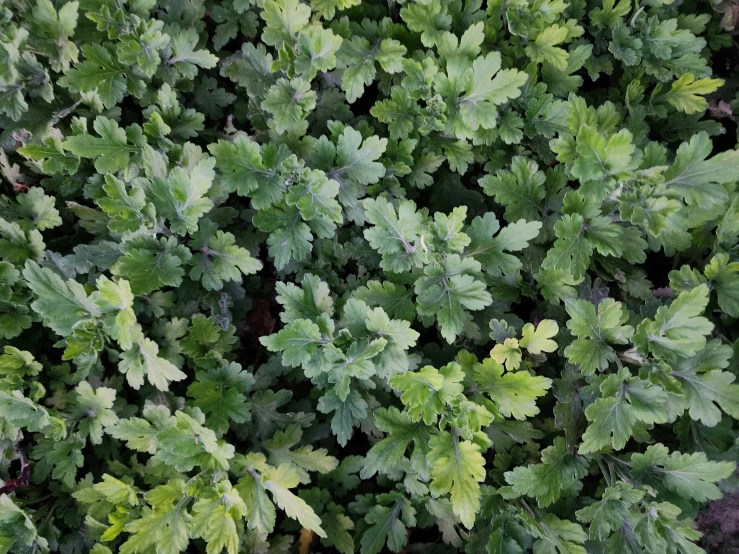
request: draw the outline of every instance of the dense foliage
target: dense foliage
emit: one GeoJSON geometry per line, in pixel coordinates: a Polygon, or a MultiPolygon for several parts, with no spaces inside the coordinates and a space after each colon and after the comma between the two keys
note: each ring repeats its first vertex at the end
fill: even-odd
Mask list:
{"type": "Polygon", "coordinates": [[[0,552],[147,553],[426,552],[573,554],[596,553],[694,554],[703,551],[694,519],[706,503],[736,489],[739,425],[739,365],[734,355],[739,334],[739,164],[734,113],[739,111],[735,3],[668,0],[434,0],[6,0],[0,7],[0,342],[0,552]]]}

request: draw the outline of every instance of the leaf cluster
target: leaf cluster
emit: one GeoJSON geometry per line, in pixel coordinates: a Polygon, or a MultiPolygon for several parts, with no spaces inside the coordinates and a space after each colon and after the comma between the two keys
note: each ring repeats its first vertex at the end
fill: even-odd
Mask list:
{"type": "Polygon", "coordinates": [[[697,554],[710,544],[694,521],[707,504],[735,491],[739,440],[739,170],[735,114],[739,112],[739,52],[731,2],[652,0],[187,0],[6,0],[0,11],[0,553],[351,553],[580,554],[590,553],[697,554]]]}

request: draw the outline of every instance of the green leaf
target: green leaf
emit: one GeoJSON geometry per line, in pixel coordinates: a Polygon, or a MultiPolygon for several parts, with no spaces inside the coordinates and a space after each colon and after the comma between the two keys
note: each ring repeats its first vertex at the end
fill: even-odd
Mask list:
{"type": "Polygon", "coordinates": [[[166,238],[155,239],[147,237],[138,237],[123,244],[122,248],[124,255],[114,268],[115,272],[126,276],[131,285],[132,293],[137,294],[147,294],[166,286],[179,286],[185,273],[183,264],[189,260],[192,255],[189,249],[183,245],[179,244],[176,238],[171,236],[166,238]]]}
{"type": "Polygon", "coordinates": [[[644,496],[644,492],[627,483],[619,482],[614,485],[606,488],[600,500],[576,512],[577,519],[582,522],[590,523],[589,535],[592,540],[604,541],[613,533],[619,531],[624,525],[632,509],[644,496]]]}
{"type": "Polygon", "coordinates": [[[705,276],[711,280],[712,288],[717,291],[719,305],[722,310],[732,317],[739,317],[739,262],[729,262],[728,254],[722,253],[714,256],[704,270],[705,276]]]}
{"type": "Polygon", "coordinates": [[[445,431],[433,437],[430,442],[429,461],[432,467],[430,490],[435,497],[449,492],[454,513],[459,517],[463,525],[469,529],[474,525],[475,517],[480,507],[480,483],[485,479],[484,459],[481,454],[479,445],[466,441],[460,441],[456,435],[445,431]]]}
{"type": "Polygon", "coordinates": [[[253,220],[256,227],[263,231],[270,233],[267,243],[270,255],[274,258],[275,266],[279,269],[284,269],[289,262],[305,260],[311,252],[313,236],[311,229],[302,219],[297,207],[289,207],[285,209],[278,209],[274,207],[257,213],[253,220]]]}
{"type": "Polygon", "coordinates": [[[354,523],[351,518],[345,515],[343,509],[334,503],[330,503],[327,507],[328,511],[322,514],[322,525],[326,531],[327,537],[321,539],[321,543],[326,546],[335,548],[342,554],[352,554],[356,551],[353,538],[349,531],[354,529],[354,523]]]}
{"type": "Polygon", "coordinates": [[[274,529],[276,517],[275,507],[262,483],[261,477],[256,470],[264,471],[268,467],[262,454],[246,454],[245,463],[256,468],[250,470],[238,481],[236,488],[240,496],[246,504],[248,516],[247,520],[249,528],[255,529],[261,533],[269,533],[274,529]]]}
{"type": "Polygon", "coordinates": [[[732,462],[717,462],[709,461],[704,453],[682,454],[676,451],[669,455],[669,450],[662,444],[649,445],[643,454],[634,453],[631,458],[632,471],[635,477],[653,486],[663,487],[683,497],[701,502],[721,498],[722,493],[715,483],[730,476],[736,468],[736,464],[732,462]]]}
{"type": "Polygon", "coordinates": [[[643,196],[651,189],[647,187],[638,191],[632,191],[621,196],[621,213],[622,219],[630,221],[634,224],[643,226],[647,232],[653,235],[658,235],[667,229],[669,216],[678,211],[681,205],[677,200],[667,198],[663,196],[655,198],[643,196]]]}
{"type": "Polygon", "coordinates": [[[337,61],[336,54],[343,41],[342,37],[336,35],[330,30],[315,26],[311,26],[299,32],[296,51],[296,58],[294,64],[296,72],[312,80],[318,72],[326,72],[336,67],[337,61]]]}
{"type": "Polygon", "coordinates": [[[146,452],[150,454],[154,454],[158,448],[157,436],[162,427],[171,425],[169,418],[169,412],[165,409],[149,408],[144,410],[144,415],[147,419],[137,418],[120,419],[117,423],[106,431],[113,437],[117,439],[126,441],[129,447],[140,452],[146,452]],[[154,422],[154,426],[149,422],[154,422]]]}
{"type": "Polygon", "coordinates": [[[276,286],[278,303],[283,307],[279,317],[282,321],[288,323],[296,319],[314,319],[325,313],[330,316],[334,314],[334,305],[328,285],[313,274],[307,273],[303,275],[300,288],[293,283],[278,282],[276,286]]]}
{"type": "Polygon", "coordinates": [[[279,79],[270,89],[261,105],[263,109],[273,115],[271,120],[274,130],[279,134],[286,132],[298,123],[302,122],[316,106],[316,93],[312,91],[310,82],[301,78],[291,80],[279,79]]]}
{"type": "Polygon", "coordinates": [[[18,545],[24,549],[43,548],[48,548],[48,543],[46,539],[38,533],[36,526],[31,518],[22,509],[15,505],[10,495],[4,494],[0,496],[0,531],[0,545],[9,550],[11,546],[18,545]]]}
{"type": "Polygon", "coordinates": [[[230,363],[204,371],[196,372],[196,381],[187,386],[188,395],[194,398],[194,405],[201,409],[206,416],[206,426],[218,432],[225,432],[229,427],[231,421],[242,424],[251,420],[250,404],[246,400],[245,393],[250,391],[255,382],[251,374],[241,369],[240,365],[236,363],[230,363]]]}
{"type": "Polygon", "coordinates": [[[34,32],[41,40],[41,45],[57,50],[56,56],[52,56],[51,64],[55,71],[67,72],[71,61],[77,62],[78,48],[70,39],[73,35],[77,24],[79,6],[77,2],[67,2],[57,11],[52,3],[48,0],[39,0],[33,10],[33,16],[31,21],[34,32]]]}
{"type": "Polygon", "coordinates": [[[708,108],[708,104],[703,96],[714,92],[724,84],[723,79],[718,79],[704,78],[696,80],[693,74],[687,73],[672,83],[670,91],[660,96],[660,100],[666,101],[678,110],[688,114],[703,112],[708,108]]]}
{"type": "Polygon", "coordinates": [[[252,258],[247,250],[236,245],[233,234],[215,230],[215,226],[206,220],[201,220],[198,231],[194,235],[188,246],[197,254],[189,261],[193,266],[190,272],[190,276],[193,280],[201,281],[206,290],[222,290],[225,281],[241,282],[242,276],[256,273],[262,269],[262,263],[258,260],[252,258]]]}
{"type": "Polygon", "coordinates": [[[131,506],[139,505],[138,492],[136,488],[108,474],[103,474],[102,481],[92,486],[93,490],[98,493],[111,502],[116,504],[125,503],[131,506]]]}
{"type": "Polygon", "coordinates": [[[601,383],[600,388],[602,396],[593,402],[585,411],[589,425],[582,437],[583,441],[579,449],[580,454],[592,453],[610,446],[617,451],[622,449],[637,429],[645,424],[664,423],[668,420],[667,402],[669,398],[666,392],[658,385],[654,385],[649,381],[631,377],[629,371],[624,368],[617,374],[612,374],[601,383]]]}
{"type": "Polygon", "coordinates": [[[240,495],[244,499],[249,515],[249,521],[250,527],[258,529],[263,532],[269,532],[274,528],[275,520],[275,509],[272,501],[285,512],[288,517],[298,520],[301,526],[314,532],[321,537],[327,537],[321,526],[321,520],[307,503],[289,490],[298,486],[300,481],[298,472],[293,464],[283,464],[278,467],[266,465],[264,455],[254,453],[246,455],[244,462],[247,472],[240,480],[236,487],[240,495]],[[266,491],[270,492],[273,501],[268,498],[266,491]]]}
{"type": "Polygon", "coordinates": [[[670,360],[676,357],[690,357],[705,346],[706,342],[705,336],[713,330],[713,324],[702,315],[708,303],[708,297],[709,291],[707,285],[700,285],[688,291],[683,292],[668,306],[663,306],[659,308],[653,320],[646,319],[638,326],[634,338],[635,345],[644,353],[650,352],[657,357],[670,360]]]}
{"type": "Polygon", "coordinates": [[[141,517],[127,524],[125,528],[129,535],[128,539],[121,545],[120,550],[121,554],[142,554],[153,548],[165,554],[177,554],[187,547],[192,526],[192,515],[188,512],[185,489],[185,482],[181,479],[173,479],[166,484],[157,486],[146,493],[145,497],[152,507],[144,510],[141,517]]]}
{"type": "Polygon", "coordinates": [[[101,136],[97,137],[86,134],[81,134],[69,137],[62,143],[63,148],[75,155],[84,158],[95,159],[95,169],[101,173],[113,173],[120,169],[127,168],[131,155],[138,153],[141,149],[136,143],[136,134],[140,135],[140,128],[130,127],[128,132],[118,126],[116,122],[103,116],[98,116],[93,123],[93,128],[101,136]]]}
{"type": "Polygon", "coordinates": [[[415,203],[411,201],[403,201],[399,203],[397,209],[384,198],[380,197],[376,199],[368,199],[363,202],[367,221],[374,226],[364,231],[364,235],[371,247],[378,251],[383,257],[381,266],[385,271],[397,273],[407,271],[414,267],[422,267],[425,256],[422,240],[424,228],[424,214],[417,211],[415,203]]]}
{"type": "Polygon", "coordinates": [[[376,499],[378,503],[372,507],[364,518],[368,526],[362,535],[360,542],[361,547],[360,554],[379,554],[387,543],[388,550],[396,553],[401,551],[408,541],[408,529],[416,526],[416,511],[409,500],[401,494],[394,492],[378,495],[376,499]]]}
{"type": "Polygon", "coordinates": [[[29,352],[20,350],[12,346],[4,346],[4,354],[0,355],[0,374],[5,375],[16,375],[23,376],[27,375],[36,376],[44,367],[34,359],[33,355],[29,352]]]}
{"type": "Polygon", "coordinates": [[[429,428],[421,421],[413,422],[407,413],[392,407],[387,409],[381,408],[373,414],[376,427],[388,435],[372,446],[363,460],[360,475],[362,479],[369,479],[377,473],[387,474],[392,472],[394,467],[405,457],[408,447],[413,444],[413,452],[411,456],[414,465],[425,468],[427,463],[426,458],[430,436],[429,428]]]}
{"type": "Polygon", "coordinates": [[[417,295],[417,312],[423,316],[434,316],[440,327],[441,336],[450,344],[462,333],[466,324],[473,319],[469,312],[481,310],[493,302],[484,282],[477,278],[481,268],[480,263],[470,258],[461,258],[455,254],[445,258],[442,263],[427,266],[424,270],[425,276],[418,279],[415,285],[415,291],[417,295]]]}
{"type": "Polygon", "coordinates": [[[624,325],[628,318],[620,303],[608,298],[598,304],[597,309],[592,303],[582,300],[575,300],[566,302],[566,308],[570,318],[566,325],[577,339],[565,348],[565,354],[570,361],[580,366],[582,373],[591,374],[597,371],[605,371],[616,358],[616,353],[611,345],[617,344],[621,345],[628,344],[630,339],[634,332],[633,326],[624,325]]]}
{"type": "Polygon", "coordinates": [[[44,472],[44,466],[54,467],[50,472],[52,479],[59,479],[67,489],[74,489],[75,487],[78,470],[84,466],[84,458],[82,451],[85,445],[85,441],[75,434],[62,441],[47,439],[38,442],[34,447],[31,453],[31,457],[37,460],[37,471],[44,472]]]}
{"type": "Polygon", "coordinates": [[[114,389],[99,387],[95,390],[86,382],[82,382],[75,389],[73,416],[78,422],[78,431],[82,437],[89,437],[91,444],[101,444],[103,435],[103,429],[114,424],[118,421],[118,417],[113,409],[116,394],[114,389]]]}
{"type": "Polygon", "coordinates": [[[511,485],[511,490],[517,495],[525,495],[536,499],[539,506],[543,508],[555,503],[563,496],[569,497],[576,496],[582,487],[581,481],[588,473],[588,462],[583,458],[569,452],[564,439],[559,437],[554,439],[554,444],[542,451],[541,463],[524,467],[520,466],[511,471],[505,473],[505,481],[511,485]]]}
{"type": "Polygon", "coordinates": [[[147,337],[134,344],[133,348],[123,353],[119,365],[119,370],[124,373],[129,385],[138,390],[144,382],[145,375],[150,384],[163,391],[168,390],[170,381],[179,381],[188,377],[169,361],[158,356],[159,346],[147,337]]]}
{"type": "Polygon", "coordinates": [[[739,150],[732,150],[720,153],[708,159],[712,151],[712,143],[707,133],[702,132],[693,136],[690,141],[682,143],[678,149],[674,162],[664,173],[664,185],[671,196],[681,199],[691,205],[696,205],[705,209],[724,204],[729,200],[728,193],[722,185],[736,181],[735,167],[739,161],[739,150]]]}
{"type": "Polygon", "coordinates": [[[22,274],[37,299],[31,304],[32,309],[41,316],[50,328],[63,337],[71,335],[75,326],[80,322],[89,318],[99,317],[101,313],[97,305],[87,294],[83,286],[72,280],[64,281],[56,273],[29,260],[26,264],[22,274]]]}
{"type": "Polygon", "coordinates": [[[260,342],[272,352],[282,352],[282,360],[284,364],[293,367],[307,364],[321,342],[322,336],[319,326],[309,320],[303,319],[295,319],[276,334],[260,338],[260,342]]]}
{"type": "Polygon", "coordinates": [[[473,364],[473,375],[476,386],[472,390],[486,395],[493,401],[500,414],[520,420],[539,414],[539,409],[536,405],[536,399],[545,395],[553,382],[547,378],[539,376],[533,376],[524,371],[516,372],[509,371],[504,374],[503,366],[491,358],[487,358],[481,363],[473,364]]]}
{"type": "Polygon", "coordinates": [[[282,164],[289,158],[289,150],[283,145],[277,147],[268,144],[261,147],[255,142],[243,135],[237,135],[232,142],[221,140],[208,146],[211,153],[215,156],[217,168],[222,172],[224,185],[231,191],[236,191],[240,196],[251,196],[253,208],[264,209],[280,200],[286,188],[285,177],[282,172],[282,164]]]}
{"type": "Polygon", "coordinates": [[[533,43],[525,47],[526,53],[532,61],[539,63],[548,63],[560,70],[565,70],[567,66],[568,52],[563,49],[556,46],[560,44],[568,37],[568,28],[554,24],[547,27],[539,33],[533,43]]]}
{"type": "Polygon", "coordinates": [[[395,73],[401,70],[402,57],[408,50],[398,41],[390,38],[376,39],[374,45],[364,37],[356,35],[343,41],[337,57],[339,66],[343,69],[341,81],[341,88],[346,94],[346,98],[349,103],[353,103],[364,93],[365,87],[371,84],[376,76],[377,70],[375,65],[378,61],[382,68],[389,73],[395,73]]]}
{"type": "Polygon", "coordinates": [[[500,364],[504,364],[507,370],[512,371],[519,368],[522,360],[522,354],[518,340],[514,338],[506,338],[502,344],[496,344],[490,352],[490,357],[500,364]]]}
{"type": "Polygon", "coordinates": [[[334,17],[336,10],[345,10],[359,4],[361,0],[311,0],[310,4],[313,11],[321,15],[325,20],[332,19],[334,17]]]}
{"type": "Polygon", "coordinates": [[[333,167],[329,172],[329,176],[343,186],[349,183],[356,185],[365,185],[375,183],[385,176],[386,171],[385,167],[381,162],[377,161],[385,151],[387,146],[387,139],[371,136],[363,140],[360,132],[347,126],[338,138],[336,149],[336,159],[333,167]]]}
{"type": "Polygon", "coordinates": [[[342,401],[333,388],[319,399],[318,407],[318,411],[322,413],[334,413],[331,422],[331,428],[338,442],[341,446],[345,446],[353,434],[353,429],[358,426],[364,421],[367,416],[367,403],[356,390],[351,390],[346,398],[342,401]]]}
{"type": "Polygon", "coordinates": [[[593,23],[599,27],[613,28],[619,23],[623,21],[623,18],[631,11],[631,5],[629,1],[623,0],[605,0],[602,7],[595,8],[591,11],[590,16],[593,23]]]}
{"type": "Polygon", "coordinates": [[[632,134],[625,128],[607,139],[595,129],[587,125],[582,125],[577,135],[577,158],[571,169],[572,176],[582,181],[596,181],[616,175],[628,169],[635,148],[632,142],[632,134]]]}
{"type": "Polygon", "coordinates": [[[18,391],[13,391],[9,393],[0,390],[0,413],[5,421],[10,425],[17,428],[24,428],[31,432],[52,431],[59,438],[63,438],[66,434],[65,424],[60,420],[57,422],[52,420],[47,410],[25,397],[18,391]],[[53,426],[57,429],[48,429],[53,426]]]}
{"type": "Polygon", "coordinates": [[[370,280],[365,285],[355,290],[352,297],[356,299],[364,302],[369,306],[379,306],[390,318],[414,321],[416,310],[413,301],[413,290],[401,284],[395,283],[391,281],[381,281],[370,280]]]}
{"type": "Polygon", "coordinates": [[[91,295],[103,315],[103,325],[106,333],[112,338],[117,341],[120,347],[125,350],[130,349],[134,339],[140,336],[141,331],[136,321],[136,317],[133,308],[134,298],[129,284],[126,280],[120,279],[116,282],[110,280],[101,274],[96,283],[98,290],[91,295]]]}
{"type": "Polygon", "coordinates": [[[528,222],[524,220],[520,220],[501,229],[496,217],[491,211],[482,216],[474,218],[465,232],[470,237],[470,244],[465,250],[465,256],[472,256],[480,263],[485,271],[493,275],[508,274],[519,270],[522,266],[520,259],[508,252],[519,252],[528,247],[529,243],[539,235],[542,225],[539,221],[528,222]],[[496,237],[492,236],[500,229],[496,237]]]}
{"type": "Polygon", "coordinates": [[[104,106],[110,108],[122,101],[127,89],[125,75],[127,68],[107,46],[102,44],[86,44],[81,49],[86,60],[78,64],[66,74],[61,83],[77,92],[87,93],[93,91],[97,92],[104,106]]]}
{"type": "Polygon", "coordinates": [[[496,107],[520,96],[522,87],[528,80],[526,73],[513,69],[507,69],[501,70],[501,55],[497,52],[492,52],[486,56],[475,59],[472,65],[472,71],[466,74],[467,82],[464,95],[456,100],[462,121],[472,130],[476,131],[481,127],[485,129],[492,129],[496,127],[498,113],[496,107]]]}
{"type": "Polygon", "coordinates": [[[505,216],[508,221],[523,219],[529,221],[536,221],[545,213],[541,205],[546,195],[545,183],[546,179],[545,175],[534,161],[521,156],[515,156],[512,160],[510,171],[500,170],[494,175],[486,175],[480,180],[480,184],[487,195],[494,197],[496,201],[505,207],[505,216]]]}
{"type": "Polygon", "coordinates": [[[154,205],[147,201],[144,187],[139,183],[131,183],[129,189],[125,183],[111,175],[105,175],[105,184],[102,188],[107,195],[97,200],[97,204],[109,217],[108,228],[117,233],[134,232],[143,227],[152,229],[156,223],[156,216],[154,205]]]}
{"type": "Polygon", "coordinates": [[[267,45],[279,47],[285,42],[293,43],[298,32],[308,24],[311,13],[310,7],[295,0],[266,0],[264,4],[264,10],[259,14],[266,24],[261,38],[267,45]]]}
{"type": "Polygon", "coordinates": [[[721,420],[723,411],[735,419],[739,413],[739,384],[734,383],[736,377],[731,373],[718,370],[714,370],[698,373],[695,368],[689,366],[685,369],[671,373],[681,384],[683,388],[683,402],[685,409],[689,409],[689,415],[693,420],[700,421],[710,427],[716,426],[721,420]]]}
{"type": "Polygon", "coordinates": [[[316,170],[306,170],[302,174],[299,182],[291,186],[286,197],[286,202],[297,207],[302,218],[307,221],[319,219],[336,223],[341,223],[343,219],[341,207],[336,198],[340,189],[340,184],[332,179],[328,179],[322,171],[316,170]]]}
{"type": "Polygon", "coordinates": [[[563,270],[569,272],[573,277],[578,278],[583,277],[590,264],[592,255],[595,249],[601,254],[608,256],[622,256],[623,240],[623,233],[622,228],[614,224],[610,218],[602,216],[595,217],[586,223],[582,215],[576,213],[564,215],[555,225],[556,239],[553,247],[548,251],[542,267],[548,270],[563,270]]]}
{"type": "Polygon", "coordinates": [[[172,55],[166,62],[168,66],[173,66],[185,78],[191,80],[198,74],[197,67],[208,69],[215,67],[219,60],[215,55],[205,49],[194,50],[199,41],[199,37],[198,32],[194,29],[187,29],[185,30],[180,30],[172,35],[170,46],[172,51],[172,55]]]}
{"type": "Polygon", "coordinates": [[[263,474],[263,485],[271,494],[274,501],[280,509],[284,510],[288,517],[295,519],[305,528],[315,532],[320,537],[325,537],[326,533],[321,527],[321,520],[304,500],[292,493],[289,489],[296,487],[299,483],[299,473],[292,464],[282,464],[277,468],[272,468],[263,474]]]}
{"type": "Polygon", "coordinates": [[[171,168],[167,179],[156,177],[152,180],[151,191],[154,196],[153,201],[158,213],[169,220],[172,231],[180,235],[196,232],[199,219],[213,207],[213,202],[206,196],[211,187],[215,174],[213,170],[215,165],[215,158],[206,158],[198,162],[190,171],[180,167],[171,168]]]}
{"type": "Polygon", "coordinates": [[[458,364],[453,362],[444,366],[439,370],[427,365],[416,372],[409,372],[395,377],[389,382],[392,386],[402,392],[401,400],[406,407],[411,420],[415,422],[422,420],[428,425],[433,425],[443,410],[462,394],[464,388],[461,383],[464,378],[464,374],[458,364]]]}
{"type": "MultiPolygon", "coordinates": [[[[397,86],[392,88],[391,94],[390,98],[376,102],[372,107],[370,113],[380,121],[387,124],[391,139],[396,140],[412,135],[414,128],[416,118],[420,116],[420,108],[417,103],[411,96],[409,91],[403,88],[397,86]]],[[[415,181],[424,180],[424,176],[420,175],[413,180],[415,181]]]]}
{"type": "Polygon", "coordinates": [[[25,193],[20,194],[15,198],[18,205],[18,215],[32,224],[34,228],[41,231],[57,227],[62,224],[62,220],[58,211],[55,207],[55,198],[51,196],[47,196],[42,188],[38,187],[32,187],[25,193]]]}
{"type": "Polygon", "coordinates": [[[444,35],[444,31],[448,31],[452,23],[452,16],[448,13],[447,5],[438,0],[434,0],[422,4],[418,3],[405,6],[400,10],[400,15],[410,30],[421,34],[421,43],[428,48],[437,45],[444,35]]]}
{"type": "Polygon", "coordinates": [[[198,466],[203,468],[228,469],[229,464],[228,460],[234,456],[234,447],[218,440],[214,432],[203,425],[202,413],[194,409],[192,417],[180,411],[175,412],[174,418],[169,418],[157,435],[157,446],[156,457],[166,464],[179,471],[189,471],[198,466]]]}
{"type": "Polygon", "coordinates": [[[247,506],[233,487],[230,482],[226,480],[218,483],[214,488],[215,496],[202,498],[195,502],[192,508],[193,517],[192,521],[193,525],[192,534],[193,538],[202,537],[207,543],[206,553],[211,554],[220,554],[224,549],[230,554],[237,554],[239,546],[239,535],[237,524],[247,513],[247,506]]]}
{"type": "Polygon", "coordinates": [[[188,356],[199,361],[204,357],[216,355],[216,359],[221,359],[226,353],[231,351],[238,341],[234,335],[235,330],[232,326],[224,328],[215,317],[208,317],[203,314],[197,314],[191,319],[191,323],[186,336],[178,341],[183,353],[188,356]]]}
{"type": "Polygon", "coordinates": [[[580,526],[567,520],[560,519],[551,514],[546,514],[542,519],[540,526],[541,532],[536,534],[541,538],[534,543],[533,550],[535,554],[585,554],[586,550],[582,545],[586,540],[587,536],[580,526]]]}
{"type": "Polygon", "coordinates": [[[137,37],[122,41],[117,48],[117,52],[120,62],[131,65],[136,64],[144,74],[150,77],[154,75],[161,62],[161,55],[160,51],[170,44],[170,37],[159,30],[156,25],[152,22],[148,29],[137,37]]]}
{"type": "Polygon", "coordinates": [[[287,429],[276,433],[265,445],[270,464],[277,467],[283,464],[293,464],[299,474],[301,483],[307,483],[311,481],[308,472],[329,473],[338,466],[338,461],[334,456],[329,456],[324,448],[314,449],[310,446],[294,447],[300,443],[303,433],[299,425],[290,425],[287,429]]]}
{"type": "Polygon", "coordinates": [[[323,353],[323,360],[319,357],[316,361],[306,372],[306,376],[315,379],[320,377],[322,373],[327,373],[329,382],[334,384],[334,391],[342,402],[347,399],[351,384],[351,379],[368,380],[375,374],[375,368],[372,361],[387,345],[387,341],[383,337],[369,341],[359,341],[352,344],[346,352],[330,347],[323,353]],[[322,364],[324,360],[329,363],[322,364]]]}
{"type": "Polygon", "coordinates": [[[43,141],[43,145],[39,144],[27,144],[17,149],[20,154],[39,163],[43,172],[48,174],[75,173],[79,165],[79,160],[74,156],[70,156],[65,153],[60,138],[53,136],[48,136],[43,141]]]}
{"type": "Polygon", "coordinates": [[[376,367],[376,373],[381,378],[388,378],[395,374],[405,373],[411,365],[410,358],[407,353],[408,349],[416,345],[420,335],[412,329],[408,321],[390,319],[386,313],[380,308],[368,309],[364,324],[367,332],[372,336],[379,336],[369,344],[378,343],[380,339],[386,342],[385,346],[380,351],[372,360],[376,367]]]}
{"type": "Polygon", "coordinates": [[[8,222],[0,216],[0,238],[0,248],[2,248],[2,254],[5,259],[16,264],[21,264],[28,260],[36,260],[40,261],[44,255],[45,247],[41,233],[36,228],[25,232],[17,222],[8,222]]]}
{"type": "Polygon", "coordinates": [[[525,325],[522,330],[522,338],[520,341],[520,346],[525,349],[531,354],[538,355],[544,352],[548,353],[555,352],[557,348],[557,343],[550,339],[559,333],[559,328],[556,322],[552,320],[544,319],[535,328],[533,324],[529,323],[525,325]]]}

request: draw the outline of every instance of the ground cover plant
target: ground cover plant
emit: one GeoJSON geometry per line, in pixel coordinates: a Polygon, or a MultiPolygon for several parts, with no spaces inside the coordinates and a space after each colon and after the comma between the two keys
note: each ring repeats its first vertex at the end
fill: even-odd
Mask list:
{"type": "Polygon", "coordinates": [[[734,34],[739,4],[685,0],[330,0],[7,0],[0,5],[0,445],[0,552],[113,553],[480,553],[535,554],[735,552],[739,541],[730,511],[737,503],[739,252],[738,52],[734,34]]]}

